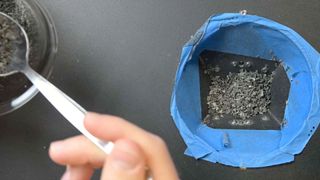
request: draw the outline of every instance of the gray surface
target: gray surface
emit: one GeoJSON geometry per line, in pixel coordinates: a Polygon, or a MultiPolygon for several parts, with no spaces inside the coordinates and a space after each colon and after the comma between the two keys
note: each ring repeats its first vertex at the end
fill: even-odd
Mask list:
{"type": "MultiPolygon", "coordinates": [[[[211,14],[223,12],[236,12],[241,9],[247,9],[249,13],[261,15],[276,20],[293,28],[309,41],[316,49],[320,50],[320,24],[318,20],[320,13],[320,2],[316,0],[305,1],[301,0],[294,1],[288,0],[263,0],[246,2],[232,1],[176,0],[147,0],[143,1],[119,0],[41,0],[51,12],[57,26],[60,42],[60,50],[55,65],[55,70],[51,81],[85,107],[90,110],[123,116],[138,125],[163,137],[168,144],[182,179],[315,179],[320,176],[320,155],[318,142],[320,138],[319,131],[314,136],[302,155],[297,156],[295,163],[269,168],[243,171],[239,169],[195,160],[183,155],[185,147],[171,119],[169,112],[169,105],[173,80],[179,57],[181,47],[197,29],[211,14]]],[[[9,115],[0,118],[0,179],[4,180],[45,179],[51,180],[58,179],[64,170],[55,165],[49,160],[46,149],[51,141],[77,134],[77,131],[62,118],[40,94],[22,108],[9,115]]]]}

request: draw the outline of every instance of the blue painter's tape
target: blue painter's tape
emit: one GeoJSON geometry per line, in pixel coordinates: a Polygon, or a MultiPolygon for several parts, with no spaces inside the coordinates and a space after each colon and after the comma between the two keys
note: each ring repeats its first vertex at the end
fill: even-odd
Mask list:
{"type": "Polygon", "coordinates": [[[320,118],[319,74],[320,66],[320,56],[318,52],[296,32],[289,28],[276,22],[262,17],[251,15],[244,15],[232,13],[225,13],[216,15],[209,18],[190,41],[183,47],[179,65],[176,76],[171,102],[171,114],[176,125],[187,146],[186,154],[197,159],[203,159],[212,162],[218,162],[230,166],[251,168],[271,166],[290,162],[294,160],[294,155],[301,153],[304,148],[311,137],[310,130],[315,131],[319,124],[320,118]],[[285,117],[287,124],[282,130],[250,130],[216,129],[210,128],[201,123],[201,111],[198,55],[204,50],[210,50],[256,57],[258,56],[265,59],[272,59],[273,54],[282,60],[286,67],[290,67],[290,71],[287,71],[288,76],[300,83],[292,83],[287,106],[285,109],[285,117]]]}

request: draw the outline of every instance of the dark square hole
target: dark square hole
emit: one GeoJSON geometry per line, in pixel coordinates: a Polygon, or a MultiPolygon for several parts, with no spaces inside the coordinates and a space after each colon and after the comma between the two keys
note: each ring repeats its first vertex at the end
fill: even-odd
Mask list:
{"type": "MultiPolygon", "coordinates": [[[[220,129],[245,129],[268,130],[279,130],[286,122],[284,119],[284,114],[290,88],[290,82],[284,68],[280,62],[276,60],[268,60],[255,57],[251,57],[221,52],[204,50],[200,55],[199,67],[200,77],[200,91],[203,121],[210,127],[220,129]],[[256,114],[249,117],[242,118],[231,113],[213,114],[212,111],[209,117],[208,115],[209,109],[207,98],[210,91],[211,80],[209,75],[204,72],[212,67],[216,68],[212,75],[222,78],[226,78],[231,73],[236,74],[242,72],[255,72],[260,74],[273,75],[272,82],[270,89],[271,95],[270,94],[271,100],[267,107],[267,111],[260,114],[256,114]]],[[[253,98],[252,94],[248,94],[248,98],[253,98]]]]}

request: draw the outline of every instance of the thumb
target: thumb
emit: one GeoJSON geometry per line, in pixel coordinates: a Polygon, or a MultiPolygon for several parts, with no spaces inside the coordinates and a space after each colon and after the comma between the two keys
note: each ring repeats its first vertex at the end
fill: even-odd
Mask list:
{"type": "Polygon", "coordinates": [[[145,174],[146,169],[145,158],[144,154],[139,146],[135,142],[126,139],[122,139],[115,142],[114,149],[108,157],[106,162],[104,166],[101,178],[103,180],[145,180],[145,174]]]}

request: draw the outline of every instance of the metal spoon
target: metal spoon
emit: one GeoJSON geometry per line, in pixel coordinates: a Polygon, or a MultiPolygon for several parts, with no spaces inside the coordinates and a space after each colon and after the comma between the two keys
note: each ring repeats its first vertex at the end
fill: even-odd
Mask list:
{"type": "MultiPolygon", "coordinates": [[[[48,81],[35,71],[29,66],[29,58],[30,46],[28,36],[24,29],[20,24],[5,13],[0,12],[0,26],[7,22],[13,34],[8,38],[12,40],[13,51],[10,62],[6,66],[5,68],[0,68],[0,77],[4,77],[20,72],[26,75],[26,76],[34,85],[65,118],[86,137],[92,142],[99,148],[107,154],[110,154],[114,146],[112,142],[103,141],[95,137],[89,132],[85,129],[84,124],[84,119],[87,111],[72,99],[48,81]]],[[[152,180],[151,172],[147,166],[146,169],[146,180],[152,180]]],[[[1,47],[1,41],[0,43],[0,49],[1,47]]]]}
{"type": "Polygon", "coordinates": [[[29,40],[27,34],[22,26],[8,15],[0,12],[0,25],[7,24],[10,29],[11,33],[9,39],[13,40],[10,45],[13,47],[13,50],[11,58],[9,62],[6,66],[0,73],[0,77],[4,77],[20,72],[26,75],[28,78],[34,85],[69,122],[75,127],[85,136],[101,149],[108,154],[110,153],[113,147],[113,143],[103,141],[95,137],[85,129],[84,124],[83,124],[86,112],[82,107],[69,97],[44,78],[32,69],[28,64],[29,60],[29,40]]]}

